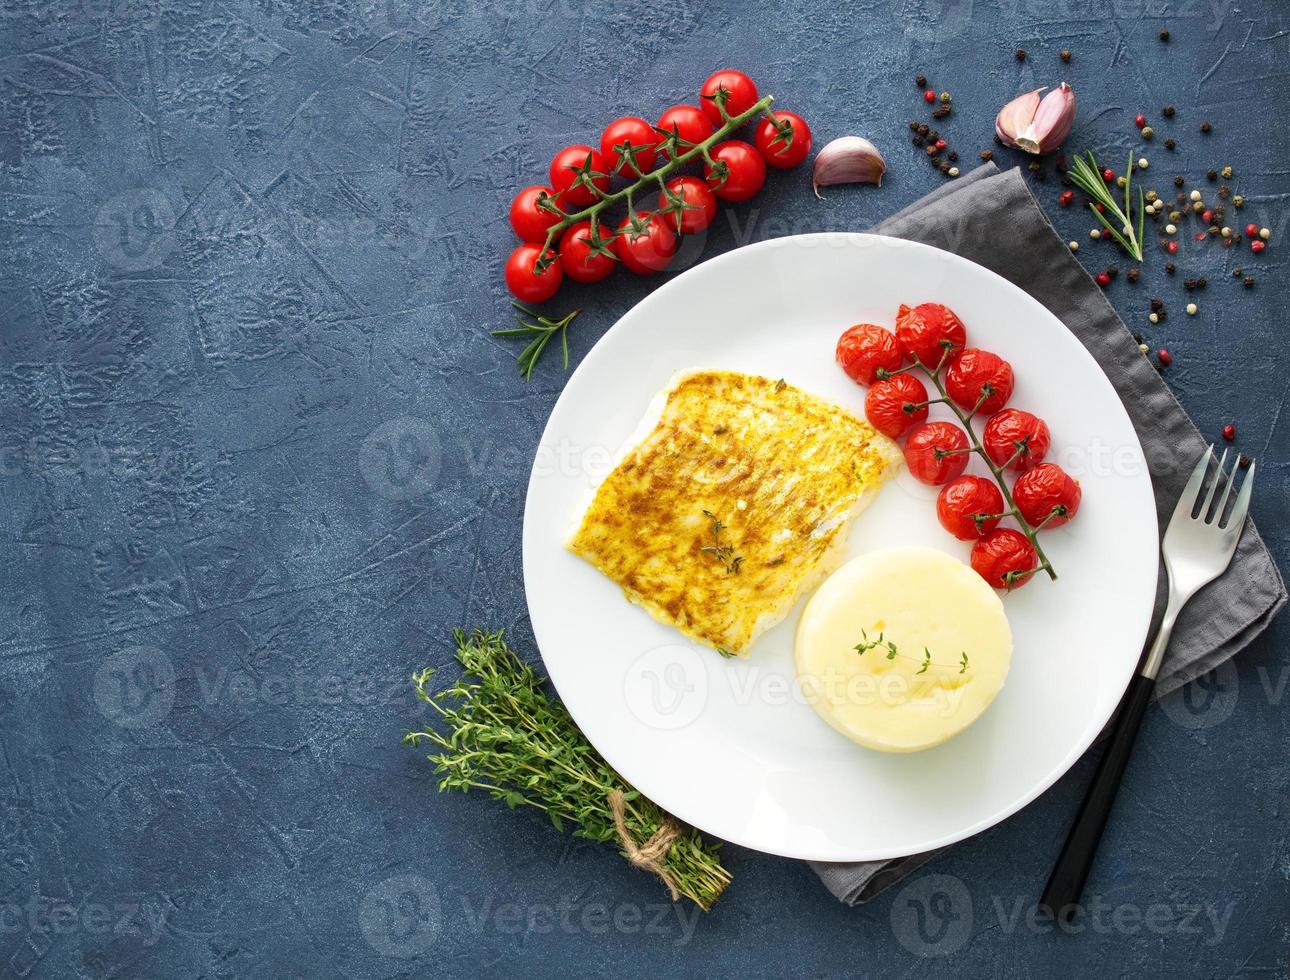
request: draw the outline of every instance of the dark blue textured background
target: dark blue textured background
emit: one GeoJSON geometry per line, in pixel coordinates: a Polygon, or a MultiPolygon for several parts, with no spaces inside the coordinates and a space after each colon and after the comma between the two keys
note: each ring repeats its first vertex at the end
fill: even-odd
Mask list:
{"type": "MultiPolygon", "coordinates": [[[[564,377],[552,360],[527,388],[514,377],[514,347],[487,334],[509,318],[500,267],[512,245],[505,209],[518,186],[541,181],[554,148],[592,138],[612,116],[688,101],[710,70],[735,63],[816,127],[817,143],[848,132],[872,136],[891,165],[885,186],[811,195],[805,170],[773,175],[762,195],[718,220],[701,254],[791,232],[864,227],[943,183],[907,140],[906,121],[927,116],[911,78],[920,68],[956,98],[945,131],[971,167],[1000,104],[1023,89],[1070,79],[1082,107],[1070,146],[1096,149],[1120,167],[1137,110],[1152,118],[1158,137],[1146,149],[1156,187],[1230,163],[1248,206],[1230,219],[1273,227],[1265,257],[1185,241],[1175,281],[1153,251],[1137,287],[1119,277],[1110,296],[1128,322],[1176,355],[1168,379],[1205,433],[1235,420],[1241,448],[1263,458],[1253,513],[1284,568],[1288,454],[1283,295],[1288,149],[1284,117],[1290,22],[1283,4],[1211,0],[869,0],[863,3],[586,2],[345,4],[328,0],[6,0],[1,21],[0,449],[0,976],[86,977],[658,974],[1272,976],[1285,972],[1290,926],[1285,622],[1222,671],[1150,713],[1091,888],[1103,908],[1084,937],[1054,935],[1026,919],[1092,767],[1088,759],[1035,804],[861,909],[838,905],[804,865],[729,848],[734,885],[709,917],[667,908],[659,884],[606,849],[564,839],[531,814],[512,814],[482,798],[436,795],[430,768],[398,739],[421,715],[404,682],[411,669],[448,660],[451,625],[498,623],[532,656],[520,575],[520,519],[529,459],[564,377]],[[1208,276],[1199,317],[1183,316],[1182,274],[1208,276]],[[1149,297],[1162,296],[1173,314],[1155,329],[1145,323],[1149,297]],[[1229,278],[1239,264],[1260,278],[1252,291],[1229,278]]],[[[575,358],[655,283],[623,278],[566,292],[554,306],[586,308],[570,339],[575,358]]],[[[1038,191],[1093,272],[1112,259],[1087,243],[1088,215],[1058,211],[1053,175],[1038,191]]]]}

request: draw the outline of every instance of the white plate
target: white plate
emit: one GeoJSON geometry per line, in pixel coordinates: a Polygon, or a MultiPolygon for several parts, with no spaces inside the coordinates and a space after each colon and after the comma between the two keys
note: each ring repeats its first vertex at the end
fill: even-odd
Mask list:
{"type": "MultiPolygon", "coordinates": [[[[657,289],[608,331],[569,379],[546,427],[529,484],[523,538],[525,584],[533,628],[550,678],[585,735],[624,778],[670,813],[717,837],[776,855],[831,861],[885,859],[943,846],[990,827],[1041,794],[1082,754],[1111,715],[1135,667],[1149,623],[1157,576],[1157,524],[1151,485],[1138,440],[1118,396],[1097,364],[1072,334],[1036,301],[1001,277],[950,253],[903,240],[855,234],[794,236],[744,247],[694,267],[657,289]],[[562,547],[562,540],[652,399],[678,368],[730,368],[783,379],[863,412],[863,393],[833,362],[835,341],[845,327],[864,320],[891,327],[899,303],[945,302],[963,318],[970,343],[1010,359],[1017,378],[1012,403],[1046,419],[1054,438],[1050,456],[1083,484],[1078,519],[1044,535],[1044,546],[1061,578],[1038,577],[1004,601],[1016,640],[1008,684],[981,720],[943,746],[909,756],[861,749],[830,728],[801,697],[794,683],[792,640],[802,603],[740,662],[691,643],[626,601],[616,585],[562,547]]],[[[939,528],[934,491],[902,472],[853,526],[850,555],[890,545],[927,544],[967,559],[969,548],[939,528]]]]}

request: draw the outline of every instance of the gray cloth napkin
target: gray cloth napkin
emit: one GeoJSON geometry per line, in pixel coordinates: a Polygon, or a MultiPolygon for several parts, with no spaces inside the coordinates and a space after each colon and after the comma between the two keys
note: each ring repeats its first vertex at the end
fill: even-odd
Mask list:
{"type": "MultiPolygon", "coordinates": [[[[1086,273],[1048,221],[1017,168],[1002,174],[990,163],[941,188],[875,227],[877,233],[926,243],[963,256],[999,274],[1032,295],[1069,328],[1097,360],[1123,400],[1141,442],[1152,477],[1162,534],[1189,475],[1207,444],[1098,287],[1086,273]]],[[[1286,589],[1276,565],[1251,520],[1226,574],[1193,598],[1181,614],[1157,682],[1156,697],[1164,696],[1231,658],[1262,631],[1286,602],[1286,589]]],[[[811,863],[828,889],[846,905],[869,900],[940,853],[936,851],[885,861],[854,863],[811,863]]],[[[1157,622],[1165,604],[1167,580],[1162,568],[1154,615],[1157,622]]]]}

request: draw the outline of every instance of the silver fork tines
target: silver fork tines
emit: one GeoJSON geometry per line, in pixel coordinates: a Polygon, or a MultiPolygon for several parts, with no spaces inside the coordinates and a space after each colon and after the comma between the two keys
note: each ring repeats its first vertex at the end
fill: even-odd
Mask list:
{"type": "Polygon", "coordinates": [[[1220,575],[1228,567],[1242,532],[1251,496],[1256,466],[1252,461],[1232,504],[1239,458],[1225,474],[1227,450],[1214,468],[1212,479],[1208,479],[1213,458],[1211,444],[1197,464],[1184,488],[1164,536],[1162,552],[1169,579],[1170,592],[1165,616],[1142,673],[1149,677],[1155,677],[1178,612],[1197,590],[1220,575]],[[1232,511],[1224,519],[1230,503],[1232,511]]]}

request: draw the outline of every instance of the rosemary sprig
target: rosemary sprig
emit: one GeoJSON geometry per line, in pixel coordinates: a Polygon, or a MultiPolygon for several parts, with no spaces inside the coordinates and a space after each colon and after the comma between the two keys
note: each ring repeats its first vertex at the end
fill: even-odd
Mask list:
{"type": "Polygon", "coordinates": [[[1075,155],[1068,172],[1073,182],[1094,200],[1088,205],[1093,214],[1119,244],[1136,260],[1142,261],[1143,253],[1142,249],[1145,212],[1144,196],[1141,187],[1137,187],[1137,220],[1136,229],[1132,217],[1132,175],[1135,167],[1133,153],[1130,149],[1124,177],[1125,178],[1123,210],[1103,179],[1102,171],[1090,151],[1085,156],[1075,155]],[[1115,223],[1096,207],[1098,203],[1115,218],[1115,223]]]}
{"type": "Polygon", "coordinates": [[[520,374],[526,381],[530,381],[534,366],[553,336],[560,335],[563,357],[563,367],[567,371],[569,360],[567,338],[567,327],[581,311],[576,309],[560,318],[549,317],[539,314],[516,302],[511,305],[520,312],[515,316],[520,327],[492,331],[493,335],[502,337],[527,336],[532,338],[517,358],[520,374]],[[537,321],[533,322],[524,319],[525,315],[537,321]]]}
{"type": "Polygon", "coordinates": [[[934,663],[929,649],[924,646],[923,657],[912,657],[899,653],[896,643],[886,640],[881,630],[876,640],[870,641],[867,631],[861,628],[862,642],[854,647],[858,654],[862,655],[870,650],[882,647],[886,649],[886,659],[892,660],[898,657],[921,663],[916,675],[921,675],[931,667],[943,669],[952,669],[958,665],[958,673],[965,674],[969,665],[969,659],[965,651],[961,653],[961,658],[957,665],[934,663]]]}
{"type": "MultiPolygon", "coordinates": [[[[405,735],[403,742],[416,747],[426,741],[440,751],[428,757],[440,774],[439,791],[481,790],[510,807],[531,806],[546,813],[558,831],[570,825],[574,836],[599,842],[619,841],[608,799],[613,790],[623,793],[625,826],[635,841],[645,843],[672,820],[663,810],[627,785],[586,740],[562,704],[548,696],[545,681],[507,646],[501,631],[454,631],[456,658],[468,675],[444,690],[430,690],[431,669],[419,671],[412,678],[418,697],[435,710],[437,724],[405,735]]],[[[707,911],[732,879],[718,860],[718,844],[705,840],[695,829],[683,827],[660,860],[679,891],[707,911]]]]}

